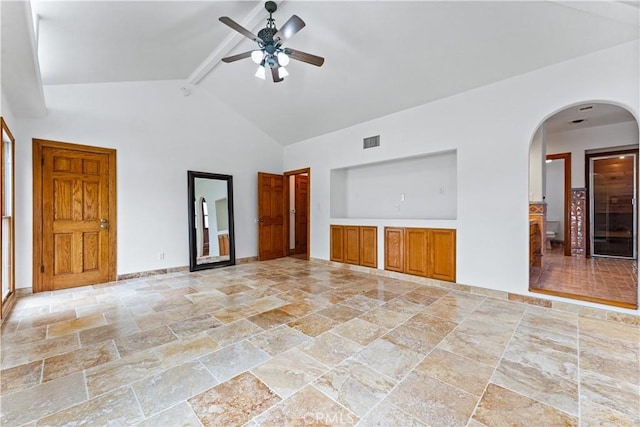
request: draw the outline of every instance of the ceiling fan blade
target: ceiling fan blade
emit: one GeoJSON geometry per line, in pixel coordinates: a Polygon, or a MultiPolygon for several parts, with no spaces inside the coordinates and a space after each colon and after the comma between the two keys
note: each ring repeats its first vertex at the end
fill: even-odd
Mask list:
{"type": "Polygon", "coordinates": [[[292,15],[292,16],[277,32],[273,37],[275,40],[279,40],[283,41],[289,39],[299,31],[306,25],[304,21],[296,15],[292,15]]]}
{"type": "Polygon", "coordinates": [[[239,60],[251,57],[252,51],[247,51],[249,52],[246,52],[230,56],[221,59],[221,60],[226,63],[230,63],[239,60]]]}
{"type": "Polygon", "coordinates": [[[288,48],[283,51],[293,59],[314,65],[319,67],[323,65],[324,62],[324,58],[314,55],[300,51],[288,48]]]}
{"type": "Polygon", "coordinates": [[[283,81],[284,79],[279,76],[278,69],[274,67],[275,68],[271,68],[271,71],[274,84],[275,83],[283,81]]]}
{"type": "Polygon", "coordinates": [[[250,39],[256,42],[262,43],[261,39],[239,24],[234,21],[228,17],[224,16],[219,18],[219,22],[220,21],[241,34],[250,39]]]}

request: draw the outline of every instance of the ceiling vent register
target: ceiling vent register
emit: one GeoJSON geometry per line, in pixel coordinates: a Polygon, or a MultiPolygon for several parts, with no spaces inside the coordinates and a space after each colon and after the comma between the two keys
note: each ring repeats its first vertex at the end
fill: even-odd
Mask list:
{"type": "Polygon", "coordinates": [[[381,146],[380,145],[380,135],[375,135],[377,136],[368,137],[363,139],[363,149],[367,149],[377,147],[381,146]]]}

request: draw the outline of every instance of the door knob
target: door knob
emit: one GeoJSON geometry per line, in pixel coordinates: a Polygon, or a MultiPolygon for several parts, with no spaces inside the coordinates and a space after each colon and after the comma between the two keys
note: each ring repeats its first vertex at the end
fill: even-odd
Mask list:
{"type": "Polygon", "coordinates": [[[109,225],[105,223],[102,223],[100,226],[101,229],[108,229],[109,227],[109,225]]]}
{"type": "Polygon", "coordinates": [[[105,218],[101,218],[100,221],[102,223],[106,223],[109,221],[105,218]]]}
{"type": "Polygon", "coordinates": [[[263,223],[264,222],[264,218],[262,217],[258,219],[259,224],[260,223],[263,223]]]}

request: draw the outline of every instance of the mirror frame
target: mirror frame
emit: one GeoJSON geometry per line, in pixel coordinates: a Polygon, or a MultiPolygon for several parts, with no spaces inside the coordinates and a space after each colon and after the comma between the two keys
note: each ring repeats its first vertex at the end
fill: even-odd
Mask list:
{"type": "Polygon", "coordinates": [[[189,237],[189,267],[191,272],[208,269],[234,265],[236,264],[235,251],[234,223],[233,204],[233,178],[231,175],[217,174],[204,172],[188,171],[188,215],[189,237]],[[226,182],[227,188],[227,197],[229,228],[229,260],[210,262],[197,264],[197,239],[195,225],[195,207],[196,203],[195,194],[195,178],[222,180],[226,182]]]}

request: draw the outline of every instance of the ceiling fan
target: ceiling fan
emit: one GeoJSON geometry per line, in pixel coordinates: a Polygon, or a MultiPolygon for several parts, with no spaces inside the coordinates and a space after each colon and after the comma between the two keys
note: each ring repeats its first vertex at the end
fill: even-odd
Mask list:
{"type": "Polygon", "coordinates": [[[228,63],[250,57],[259,67],[255,76],[265,80],[266,68],[270,68],[274,83],[280,82],[289,74],[284,67],[288,64],[290,58],[320,67],[324,62],[324,58],[314,55],[282,46],[284,42],[292,37],[306,25],[304,21],[294,14],[280,29],[276,29],[275,20],[272,15],[277,9],[277,3],[268,0],[265,4],[265,8],[269,14],[266,27],[260,30],[257,36],[230,18],[225,16],[218,18],[221,22],[258,44],[258,49],[226,57],[221,61],[228,63]]]}

